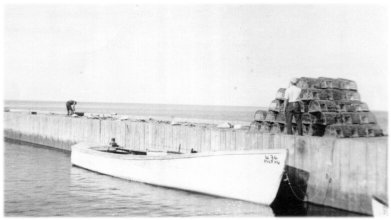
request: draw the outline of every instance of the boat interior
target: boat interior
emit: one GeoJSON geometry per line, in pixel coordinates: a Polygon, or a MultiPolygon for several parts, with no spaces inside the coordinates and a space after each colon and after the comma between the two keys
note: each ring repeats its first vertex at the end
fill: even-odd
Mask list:
{"type": "MultiPolygon", "coordinates": [[[[95,149],[102,152],[106,152],[116,154],[123,154],[142,155],[158,155],[177,154],[184,154],[183,152],[175,151],[162,151],[158,150],[148,151],[150,150],[145,151],[135,150],[117,147],[118,148],[111,147],[107,147],[109,148],[103,148],[95,149]]],[[[192,151],[191,153],[197,153],[196,151],[192,151]]]]}
{"type": "MultiPolygon", "coordinates": [[[[119,147],[101,147],[96,149],[94,149],[102,152],[106,152],[116,154],[123,154],[142,155],[153,155],[157,156],[173,154],[184,154],[183,152],[177,151],[171,151],[153,150],[147,150],[145,151],[128,149],[119,147]]],[[[194,150],[192,148],[190,153],[196,153],[198,152],[194,150]]]]}
{"type": "Polygon", "coordinates": [[[142,155],[147,155],[147,152],[145,151],[132,150],[123,148],[116,148],[111,147],[104,149],[105,148],[97,149],[98,151],[111,153],[118,154],[125,154],[142,155]]]}

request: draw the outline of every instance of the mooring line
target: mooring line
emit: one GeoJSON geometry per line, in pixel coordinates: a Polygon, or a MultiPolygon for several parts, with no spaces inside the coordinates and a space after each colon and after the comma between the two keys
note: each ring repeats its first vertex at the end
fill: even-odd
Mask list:
{"type": "Polygon", "coordinates": [[[287,181],[290,188],[292,192],[292,193],[296,199],[300,200],[298,201],[306,202],[308,201],[308,197],[307,193],[304,192],[298,187],[301,192],[304,196],[305,199],[307,196],[307,200],[304,200],[299,197],[295,192],[292,187],[292,185],[288,176],[287,172],[284,173],[286,177],[283,181],[287,181]]]}

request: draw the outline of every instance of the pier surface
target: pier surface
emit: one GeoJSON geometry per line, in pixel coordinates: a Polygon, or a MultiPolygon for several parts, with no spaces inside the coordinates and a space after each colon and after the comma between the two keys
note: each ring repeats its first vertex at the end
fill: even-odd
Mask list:
{"type": "Polygon", "coordinates": [[[92,142],[106,145],[114,136],[118,144],[126,148],[139,150],[152,149],[162,149],[174,151],[189,152],[193,149],[199,152],[212,151],[228,151],[258,149],[274,149],[285,148],[289,149],[288,166],[288,171],[297,194],[301,194],[306,201],[313,203],[365,214],[372,214],[371,200],[373,196],[388,202],[387,185],[387,137],[369,138],[352,138],[340,139],[328,137],[295,136],[289,135],[264,133],[249,130],[247,126],[240,129],[228,128],[221,128],[205,123],[189,123],[173,125],[166,121],[133,119],[123,120],[78,118],[52,114],[38,114],[34,115],[24,112],[4,112],[4,134],[5,138],[23,141],[52,147],[65,150],[70,150],[72,145],[78,142],[92,142]]]}

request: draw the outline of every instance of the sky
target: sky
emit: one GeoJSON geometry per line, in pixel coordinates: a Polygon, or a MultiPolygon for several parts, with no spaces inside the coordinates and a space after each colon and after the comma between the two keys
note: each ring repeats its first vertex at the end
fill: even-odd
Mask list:
{"type": "Polygon", "coordinates": [[[114,5],[19,5],[4,6],[4,100],[34,100],[65,101],[71,99],[78,101],[207,105],[254,106],[267,107],[275,97],[277,90],[287,86],[291,77],[321,77],[344,78],[356,81],[362,101],[368,103],[371,110],[387,110],[387,79],[388,13],[384,6],[374,5],[290,5],[255,4],[173,5],[168,4],[114,5]]]}

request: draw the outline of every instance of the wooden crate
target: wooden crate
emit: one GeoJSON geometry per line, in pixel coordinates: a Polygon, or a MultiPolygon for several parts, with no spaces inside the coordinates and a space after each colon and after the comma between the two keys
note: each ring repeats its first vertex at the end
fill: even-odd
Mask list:
{"type": "Polygon", "coordinates": [[[284,100],[285,98],[284,99],[285,91],[287,89],[283,88],[282,88],[278,89],[278,90],[276,94],[276,99],[280,100],[284,100]]]}
{"type": "Polygon", "coordinates": [[[282,100],[277,99],[273,100],[269,106],[268,110],[270,111],[279,112],[283,110],[283,106],[284,102],[283,100],[282,100]]]}
{"type": "Polygon", "coordinates": [[[254,119],[256,121],[264,121],[266,118],[268,111],[264,110],[259,110],[255,112],[254,119]]]}
{"type": "Polygon", "coordinates": [[[350,90],[357,91],[358,89],[357,90],[357,85],[354,81],[346,79],[339,78],[337,79],[339,82],[339,88],[345,90],[350,90]]]}
{"type": "Polygon", "coordinates": [[[337,112],[338,110],[338,108],[335,102],[326,100],[312,100],[311,102],[310,100],[308,107],[308,111],[309,113],[322,112],[337,112]]]}

